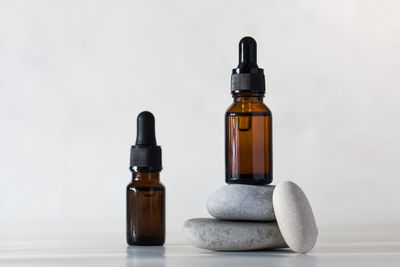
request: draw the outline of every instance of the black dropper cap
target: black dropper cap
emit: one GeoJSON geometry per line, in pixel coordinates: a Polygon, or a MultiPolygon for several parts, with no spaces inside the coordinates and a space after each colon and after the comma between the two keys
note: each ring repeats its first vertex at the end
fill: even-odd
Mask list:
{"type": "Polygon", "coordinates": [[[162,170],[162,166],[161,147],[157,145],[155,135],[155,119],[152,113],[147,111],[143,111],[138,115],[137,120],[137,137],[135,145],[131,147],[130,169],[132,170],[139,171],[158,172],[162,170]]]}
{"type": "Polygon", "coordinates": [[[231,92],[254,92],[265,93],[265,80],[264,73],[263,69],[258,67],[257,62],[257,44],[255,40],[251,37],[245,37],[240,40],[239,45],[239,64],[237,68],[232,70],[231,83],[231,92]]]}

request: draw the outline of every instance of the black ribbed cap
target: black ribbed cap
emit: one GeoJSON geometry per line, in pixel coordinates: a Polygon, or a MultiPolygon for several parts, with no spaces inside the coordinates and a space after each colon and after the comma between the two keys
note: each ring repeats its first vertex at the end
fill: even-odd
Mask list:
{"type": "Polygon", "coordinates": [[[162,162],[161,147],[157,145],[155,135],[155,120],[152,112],[144,111],[139,114],[137,118],[137,136],[135,146],[131,146],[130,169],[132,170],[143,171],[158,172],[162,170],[162,162]]]}
{"type": "Polygon", "coordinates": [[[257,62],[257,44],[255,40],[251,37],[245,37],[240,40],[239,45],[239,64],[237,68],[232,70],[231,83],[231,92],[256,92],[265,93],[265,80],[264,73],[263,69],[258,67],[257,62]]]}

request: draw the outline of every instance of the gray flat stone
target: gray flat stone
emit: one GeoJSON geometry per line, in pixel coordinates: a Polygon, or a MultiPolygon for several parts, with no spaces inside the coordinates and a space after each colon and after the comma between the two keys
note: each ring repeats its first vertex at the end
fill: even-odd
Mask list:
{"type": "Polygon", "coordinates": [[[249,250],[270,249],[288,247],[282,237],[276,222],[251,222],[229,221],[222,221],[209,218],[196,218],[188,220],[184,223],[184,227],[183,232],[186,237],[194,246],[205,249],[224,251],[238,251],[249,250]]]}
{"type": "Polygon", "coordinates": [[[318,234],[318,230],[316,224],[312,210],[307,198],[301,188],[294,183],[289,181],[286,181],[276,186],[273,195],[273,202],[276,218],[282,235],[286,242],[293,251],[301,253],[305,253],[311,250],[314,246],[316,242],[318,234]]]}
{"type": "Polygon", "coordinates": [[[223,220],[234,220],[257,221],[274,221],[275,217],[272,202],[272,195],[275,186],[271,185],[261,186],[234,184],[230,184],[222,187],[213,192],[208,199],[207,204],[207,209],[211,216],[223,220]]]}

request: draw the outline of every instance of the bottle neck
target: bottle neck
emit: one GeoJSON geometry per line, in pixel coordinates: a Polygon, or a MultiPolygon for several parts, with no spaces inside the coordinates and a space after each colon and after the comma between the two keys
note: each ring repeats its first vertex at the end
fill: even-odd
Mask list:
{"type": "Polygon", "coordinates": [[[236,92],[232,93],[232,97],[233,97],[235,102],[242,101],[263,101],[264,95],[264,93],[252,92],[236,92]]]}
{"type": "Polygon", "coordinates": [[[159,181],[160,179],[160,173],[158,172],[139,172],[133,171],[132,173],[133,177],[133,180],[137,181],[141,181],[145,182],[146,181],[150,182],[159,181]]]}

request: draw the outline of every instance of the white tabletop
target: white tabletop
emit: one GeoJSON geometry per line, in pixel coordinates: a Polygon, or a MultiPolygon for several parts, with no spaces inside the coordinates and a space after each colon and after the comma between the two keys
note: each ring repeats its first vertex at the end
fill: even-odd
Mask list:
{"type": "Polygon", "coordinates": [[[9,239],[0,241],[0,266],[126,266],[216,266],[220,267],[227,266],[269,266],[273,267],[286,266],[303,266],[307,267],[328,266],[352,267],[387,266],[400,266],[400,243],[395,242],[359,243],[319,243],[316,248],[306,255],[294,253],[286,250],[277,251],[227,252],[218,252],[199,249],[186,244],[167,244],[162,247],[129,247],[120,239],[109,240],[99,236],[95,238],[73,237],[64,239],[50,238],[9,239]]]}

